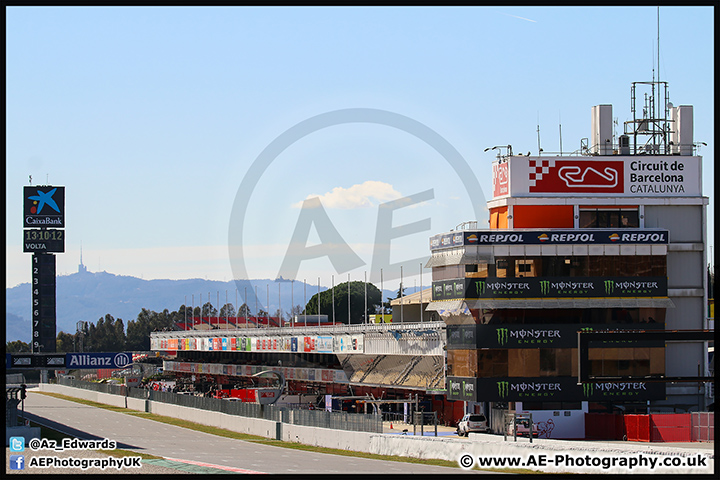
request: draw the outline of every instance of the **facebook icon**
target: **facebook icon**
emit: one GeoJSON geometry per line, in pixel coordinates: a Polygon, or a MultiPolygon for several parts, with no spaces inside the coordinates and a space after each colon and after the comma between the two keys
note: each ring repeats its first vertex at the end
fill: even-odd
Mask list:
{"type": "Polygon", "coordinates": [[[10,458],[10,466],[11,470],[24,470],[24,455],[11,455],[10,458]]]}

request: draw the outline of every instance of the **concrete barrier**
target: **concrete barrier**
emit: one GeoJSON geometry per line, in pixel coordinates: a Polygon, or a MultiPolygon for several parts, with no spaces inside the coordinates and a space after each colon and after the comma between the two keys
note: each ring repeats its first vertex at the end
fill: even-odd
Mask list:
{"type": "MultiPolygon", "coordinates": [[[[474,434],[468,438],[450,436],[438,437],[356,432],[289,424],[262,419],[243,417],[159,402],[127,398],[127,409],[144,411],[252,435],[315,446],[374,454],[422,459],[435,459],[456,462],[463,456],[471,456],[476,462],[478,458],[520,457],[526,462],[532,456],[544,455],[548,458],[568,457],[620,458],[640,455],[660,457],[692,457],[701,454],[707,457],[709,466],[668,468],[653,471],[638,469],[629,472],[626,468],[600,469],[596,467],[585,469],[574,466],[552,464],[524,467],[528,469],[551,473],[710,473],[714,472],[714,444],[695,445],[696,448],[680,448],[664,445],[561,440],[536,438],[531,443],[526,439],[504,441],[503,436],[488,434],[474,434]]],[[[40,384],[40,390],[117,406],[125,406],[125,397],[52,384],[40,384]]]]}

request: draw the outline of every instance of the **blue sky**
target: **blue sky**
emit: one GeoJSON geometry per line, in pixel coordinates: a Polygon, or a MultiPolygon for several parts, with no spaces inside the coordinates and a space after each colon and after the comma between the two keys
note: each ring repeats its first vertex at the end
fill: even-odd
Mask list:
{"type": "MultiPolygon", "coordinates": [[[[511,144],[515,152],[538,152],[538,132],[543,150],[573,152],[590,133],[591,106],[610,103],[620,125],[630,118],[631,83],[659,78],[669,83],[670,100],[676,105],[694,105],[694,139],[702,142],[704,195],[710,198],[708,236],[713,247],[714,157],[714,10],[710,7],[661,7],[660,12],[660,57],[657,63],[657,8],[650,7],[449,7],[310,8],[16,7],[6,8],[6,286],[30,281],[30,254],[21,253],[22,192],[32,174],[33,184],[63,185],[66,189],[66,253],[57,255],[57,275],[74,273],[81,258],[89,270],[146,278],[229,280],[238,275],[237,259],[229,258],[229,245],[242,209],[241,257],[250,278],[275,278],[280,272],[307,197],[320,196],[324,213],[310,209],[312,220],[328,219],[348,253],[333,266],[329,255],[299,262],[296,279],[328,286],[350,280],[375,280],[382,268],[385,288],[397,288],[400,265],[406,286],[419,285],[422,258],[429,256],[428,238],[472,219],[486,224],[493,152],[483,152],[486,147],[511,144]],[[482,192],[468,190],[437,144],[439,138],[459,154],[478,181],[482,192]],[[334,123],[313,129],[311,118],[347,109],[334,123]],[[394,121],[359,121],[358,108],[378,119],[388,114],[394,121]],[[291,143],[278,142],[299,126],[304,126],[291,143]],[[396,201],[389,215],[379,207],[396,201]],[[281,152],[265,150],[281,143],[281,152]],[[269,163],[258,170],[262,155],[269,163]]],[[[326,243],[330,230],[309,231],[307,244],[326,243]]],[[[422,284],[430,284],[430,270],[422,271],[422,284]]]]}

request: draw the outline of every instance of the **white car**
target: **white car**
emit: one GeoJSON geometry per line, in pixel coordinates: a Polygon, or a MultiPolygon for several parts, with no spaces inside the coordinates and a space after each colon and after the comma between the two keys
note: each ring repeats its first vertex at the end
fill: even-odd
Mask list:
{"type": "Polygon", "coordinates": [[[472,432],[477,432],[484,433],[488,432],[488,422],[486,416],[483,414],[466,414],[460,421],[457,426],[457,434],[460,436],[468,436],[472,432]]]}

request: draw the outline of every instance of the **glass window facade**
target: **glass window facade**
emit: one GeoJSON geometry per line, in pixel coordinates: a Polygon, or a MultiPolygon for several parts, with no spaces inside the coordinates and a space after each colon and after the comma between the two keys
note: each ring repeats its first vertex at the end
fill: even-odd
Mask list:
{"type": "Polygon", "coordinates": [[[485,324],[526,324],[530,325],[551,324],[585,324],[589,325],[604,324],[637,324],[636,329],[645,323],[654,323],[665,324],[665,308],[598,308],[576,309],[494,309],[472,310],[476,323],[485,324]]]}
{"type": "MultiPolygon", "coordinates": [[[[448,350],[449,376],[493,378],[515,377],[524,378],[569,376],[576,377],[578,373],[578,353],[576,348],[526,348],[516,349],[448,350]]],[[[590,362],[590,375],[605,376],[656,376],[664,374],[665,364],[665,349],[661,347],[626,347],[624,348],[590,348],[588,354],[590,362]]]]}
{"type": "Polygon", "coordinates": [[[515,257],[509,256],[495,257],[495,263],[484,263],[435,267],[432,271],[432,281],[450,280],[461,278],[486,278],[491,277],[506,278],[541,277],[667,277],[667,261],[665,255],[608,255],[606,256],[533,256],[515,257]]]}
{"type": "Polygon", "coordinates": [[[624,207],[626,208],[610,207],[579,206],[579,228],[639,228],[639,213],[637,207],[624,207]]]}

